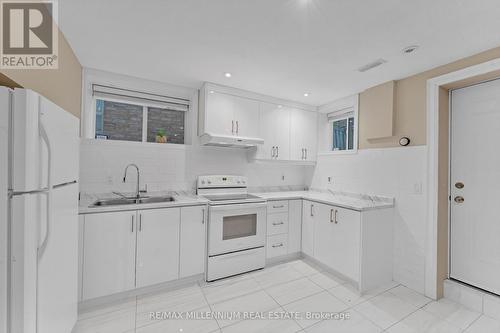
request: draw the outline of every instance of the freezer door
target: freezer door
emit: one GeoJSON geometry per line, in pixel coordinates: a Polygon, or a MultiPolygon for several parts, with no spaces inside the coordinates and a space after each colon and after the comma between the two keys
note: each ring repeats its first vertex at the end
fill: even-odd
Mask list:
{"type": "Polygon", "coordinates": [[[17,192],[24,192],[37,190],[48,186],[49,178],[51,185],[62,184],[78,180],[79,150],[79,120],[69,113],[42,96],[30,90],[20,89],[15,89],[12,117],[13,121],[13,132],[11,133],[13,142],[12,151],[13,174],[12,189],[17,192]],[[51,170],[50,179],[48,173],[49,167],[49,161],[51,170]]]}
{"type": "Polygon", "coordinates": [[[10,222],[11,228],[11,264],[10,268],[11,280],[11,296],[10,301],[11,327],[10,332],[15,333],[36,333],[36,327],[37,269],[37,248],[39,240],[39,224],[41,217],[41,207],[46,205],[46,198],[44,194],[26,194],[24,195],[15,196],[10,200],[11,218],[10,222]]]}
{"type": "Polygon", "coordinates": [[[78,184],[73,184],[55,188],[52,192],[52,197],[51,201],[52,211],[48,235],[46,225],[42,223],[41,234],[42,239],[47,237],[47,245],[38,263],[38,333],[66,333],[71,331],[77,319],[78,285],[78,184]]]}

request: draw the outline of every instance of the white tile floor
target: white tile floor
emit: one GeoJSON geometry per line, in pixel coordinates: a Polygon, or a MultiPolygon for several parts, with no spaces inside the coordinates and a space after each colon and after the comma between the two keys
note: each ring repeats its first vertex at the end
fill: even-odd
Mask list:
{"type": "Polygon", "coordinates": [[[118,304],[87,311],[81,314],[74,333],[145,333],[192,332],[203,333],[218,332],[225,333],[266,332],[275,333],[300,332],[307,333],[340,332],[364,333],[373,332],[463,332],[500,333],[500,322],[446,299],[435,302],[401,285],[394,283],[360,296],[353,287],[338,278],[325,273],[301,260],[297,260],[252,273],[208,284],[200,283],[181,289],[133,298],[118,304]],[[185,312],[199,315],[219,311],[224,312],[253,311],[255,316],[266,315],[266,318],[249,319],[219,318],[186,319],[185,312]],[[349,315],[349,319],[291,318],[276,319],[278,315],[297,312],[303,314],[307,312],[344,313],[349,315]],[[175,312],[183,314],[181,319],[150,319],[151,312],[175,312]],[[269,313],[275,318],[268,318],[269,313]]]}

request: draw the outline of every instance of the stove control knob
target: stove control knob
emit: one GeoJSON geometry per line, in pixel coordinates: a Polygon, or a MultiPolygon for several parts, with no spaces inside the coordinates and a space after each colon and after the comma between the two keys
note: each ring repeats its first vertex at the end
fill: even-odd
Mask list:
{"type": "Polygon", "coordinates": [[[237,183],[238,184],[242,183],[238,180],[237,183]]]}
{"type": "Polygon", "coordinates": [[[244,184],[247,182],[244,180],[241,182],[244,184]]]}
{"type": "Polygon", "coordinates": [[[203,180],[202,179],[201,184],[205,184],[205,180],[203,180]]]}
{"type": "Polygon", "coordinates": [[[206,182],[209,184],[211,184],[211,181],[209,180],[206,182]]]}

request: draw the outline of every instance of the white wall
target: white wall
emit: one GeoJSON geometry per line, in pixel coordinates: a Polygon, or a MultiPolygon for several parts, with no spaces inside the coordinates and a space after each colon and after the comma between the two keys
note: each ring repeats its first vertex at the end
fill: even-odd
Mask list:
{"type": "Polygon", "coordinates": [[[88,193],[105,193],[113,191],[133,191],[135,187],[135,171],[130,169],[126,184],[122,183],[123,173],[127,164],[136,163],[141,171],[141,184],[148,184],[148,191],[167,190],[189,190],[194,188],[196,177],[202,174],[235,174],[248,176],[250,187],[267,186],[277,186],[306,185],[307,166],[272,164],[249,163],[244,150],[225,148],[173,145],[151,144],[118,141],[90,140],[83,139],[81,144],[80,161],[80,191],[88,193]]]}
{"type": "Polygon", "coordinates": [[[312,188],[328,188],[344,191],[391,196],[396,198],[394,233],[394,279],[399,282],[419,292],[424,292],[424,270],[425,254],[426,218],[425,178],[426,168],[426,145],[409,147],[359,150],[356,154],[332,155],[325,155],[319,156],[317,166],[313,171],[309,171],[309,176],[312,188]],[[328,183],[328,176],[332,177],[332,184],[328,183]]]}

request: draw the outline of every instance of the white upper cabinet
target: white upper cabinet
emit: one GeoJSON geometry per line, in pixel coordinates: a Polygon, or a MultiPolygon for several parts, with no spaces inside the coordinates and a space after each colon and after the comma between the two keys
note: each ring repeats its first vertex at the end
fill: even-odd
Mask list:
{"type": "Polygon", "coordinates": [[[290,159],[296,161],[316,161],[317,147],[317,112],[308,111],[299,109],[292,109],[290,112],[290,159]]]}
{"type": "Polygon", "coordinates": [[[259,101],[253,99],[215,90],[209,87],[204,86],[201,92],[200,99],[199,134],[205,134],[254,138],[258,138],[259,132],[259,101]]]}
{"type": "Polygon", "coordinates": [[[260,104],[260,135],[264,140],[264,144],[258,147],[256,157],[258,159],[290,160],[290,109],[277,104],[262,102],[260,104]]]}

